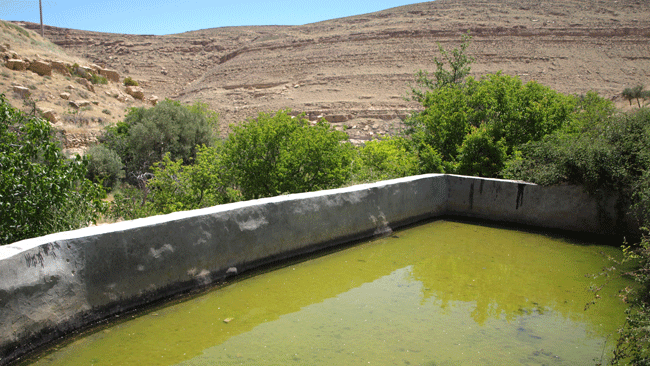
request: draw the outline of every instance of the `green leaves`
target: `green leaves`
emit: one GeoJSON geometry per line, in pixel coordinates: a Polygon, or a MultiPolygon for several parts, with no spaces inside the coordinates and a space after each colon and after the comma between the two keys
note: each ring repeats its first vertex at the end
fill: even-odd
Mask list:
{"type": "Polygon", "coordinates": [[[406,121],[408,128],[407,133],[422,156],[425,149],[431,149],[440,154],[446,172],[472,175],[491,176],[497,175],[496,167],[502,166],[505,159],[515,153],[518,146],[529,141],[537,141],[547,134],[571,124],[574,119],[575,98],[563,95],[535,82],[524,84],[518,78],[496,73],[477,80],[470,77],[462,88],[446,86],[437,88],[426,92],[422,101],[425,110],[406,121]],[[488,169],[484,164],[469,163],[469,156],[479,159],[475,150],[480,139],[483,149],[489,149],[494,166],[488,169]],[[460,164],[461,153],[464,161],[460,164]],[[501,151],[507,155],[501,157],[501,151]],[[468,138],[474,139],[471,143],[468,138]]]}
{"type": "Polygon", "coordinates": [[[639,109],[641,106],[640,99],[650,99],[650,91],[644,90],[644,85],[638,85],[632,88],[627,88],[623,90],[622,95],[625,99],[629,101],[630,105],[632,105],[632,99],[636,99],[639,109]]]}
{"type": "Polygon", "coordinates": [[[451,52],[447,51],[438,43],[438,49],[442,57],[441,59],[433,58],[436,65],[436,70],[433,75],[433,79],[431,79],[429,73],[423,70],[419,70],[416,74],[416,86],[411,87],[411,96],[409,99],[420,102],[424,101],[427,92],[438,88],[462,86],[464,81],[465,77],[469,75],[474,58],[465,53],[470,44],[472,38],[469,33],[462,34],[460,48],[454,48],[451,52]],[[448,63],[449,70],[445,68],[448,63]]]}
{"type": "Polygon", "coordinates": [[[478,128],[473,127],[471,133],[466,136],[459,150],[457,173],[465,175],[477,175],[483,177],[497,177],[503,168],[506,158],[506,147],[503,139],[496,142],[492,134],[485,125],[478,128]]]}
{"type": "Polygon", "coordinates": [[[625,114],[613,114],[606,118],[599,115],[596,121],[584,122],[589,128],[573,128],[567,131],[560,130],[539,141],[521,145],[521,156],[518,162],[512,162],[504,172],[505,177],[522,179],[541,184],[555,184],[565,182],[584,185],[589,192],[604,190],[621,193],[622,197],[630,197],[636,183],[650,166],[650,114],[647,109],[640,109],[633,113],[625,114]]]}
{"type": "Polygon", "coordinates": [[[233,131],[224,144],[224,162],[231,171],[236,184],[245,199],[251,199],[274,196],[285,193],[295,193],[337,187],[346,183],[350,175],[350,166],[352,158],[351,146],[343,141],[347,140],[347,135],[331,128],[326,122],[322,121],[313,126],[301,116],[293,117],[285,110],[272,115],[262,113],[255,119],[248,120],[242,125],[233,127],[233,131]]]}
{"type": "Polygon", "coordinates": [[[6,244],[23,239],[71,229],[83,227],[96,220],[105,209],[105,204],[100,200],[106,195],[102,188],[86,179],[87,161],[78,156],[66,160],[57,144],[52,138],[52,133],[49,122],[39,118],[27,116],[9,105],[5,100],[4,95],[0,95],[0,244],[6,244]]]}
{"type": "Polygon", "coordinates": [[[190,106],[183,106],[178,102],[167,100],[158,103],[154,108],[131,108],[124,121],[116,126],[108,128],[101,139],[104,145],[117,153],[125,167],[127,181],[136,184],[136,176],[149,172],[154,163],[161,161],[164,155],[170,153],[172,159],[182,159],[186,165],[196,156],[198,146],[204,145],[211,146],[214,140],[213,130],[216,125],[218,116],[214,113],[208,110],[206,105],[200,103],[190,106]]]}
{"type": "Polygon", "coordinates": [[[358,155],[354,163],[354,181],[359,182],[371,182],[408,176],[418,174],[421,166],[418,156],[411,146],[409,141],[400,137],[390,137],[379,140],[367,141],[365,145],[358,148],[358,155]]]}

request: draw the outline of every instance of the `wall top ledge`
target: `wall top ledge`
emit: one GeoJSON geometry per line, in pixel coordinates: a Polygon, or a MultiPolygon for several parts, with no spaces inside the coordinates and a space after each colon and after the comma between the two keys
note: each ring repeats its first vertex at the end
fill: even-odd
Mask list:
{"type": "Polygon", "coordinates": [[[446,174],[424,174],[422,175],[412,176],[377,182],[356,185],[333,189],[284,195],[219,205],[195,210],[176,212],[164,215],[160,215],[102,225],[55,233],[19,241],[8,245],[0,246],[0,260],[6,259],[24,251],[30,250],[41,245],[58,241],[94,236],[114,232],[120,232],[139,228],[152,226],[167,222],[177,221],[200,216],[209,215],[252,206],[313,198],[367,190],[374,188],[386,187],[391,185],[444,176],[446,174]]]}

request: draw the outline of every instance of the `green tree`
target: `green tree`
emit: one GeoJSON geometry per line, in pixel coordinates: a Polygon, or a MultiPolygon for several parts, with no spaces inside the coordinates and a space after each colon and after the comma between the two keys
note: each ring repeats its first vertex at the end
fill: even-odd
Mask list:
{"type": "Polygon", "coordinates": [[[235,201],[238,193],[230,188],[226,169],[222,163],[222,157],[218,148],[202,146],[198,151],[195,161],[188,165],[183,165],[181,160],[172,161],[167,153],[161,162],[156,163],[152,170],[153,178],[148,181],[148,187],[150,191],[149,201],[156,213],[164,214],[184,210],[197,209],[235,201]]]}
{"type": "Polygon", "coordinates": [[[466,136],[459,150],[458,165],[456,170],[459,174],[484,177],[496,177],[500,173],[504,166],[506,158],[506,149],[503,139],[495,142],[494,134],[489,132],[486,126],[477,128],[472,126],[472,132],[466,136]]]}
{"type": "Polygon", "coordinates": [[[119,156],[114,150],[109,149],[102,144],[92,146],[87,152],[86,156],[88,160],[88,167],[87,178],[96,183],[102,184],[104,188],[108,191],[112,190],[115,185],[124,177],[123,165],[119,156]]]}
{"type": "Polygon", "coordinates": [[[390,137],[379,140],[368,141],[362,146],[358,148],[358,154],[354,163],[353,176],[353,180],[357,182],[371,182],[408,176],[418,174],[421,166],[418,156],[413,150],[410,143],[402,137],[390,137]]]}
{"type": "Polygon", "coordinates": [[[228,170],[224,165],[220,145],[208,147],[199,146],[196,157],[191,164],[184,164],[181,159],[172,160],[169,153],[165,154],[162,161],[155,163],[150,174],[141,183],[139,187],[126,187],[115,193],[113,202],[108,213],[114,219],[133,219],[160,214],[166,214],[177,211],[197,209],[237,201],[241,199],[240,193],[232,188],[233,184],[228,170]]]}
{"type": "Polygon", "coordinates": [[[449,87],[441,87],[426,92],[422,101],[424,110],[414,115],[406,121],[407,129],[405,133],[411,140],[421,156],[426,148],[440,155],[445,172],[452,173],[457,172],[460,149],[466,138],[473,128],[485,128],[481,134],[489,133],[492,141],[504,147],[508,157],[515,153],[518,146],[529,141],[537,141],[551,132],[572,125],[575,117],[576,98],[563,95],[535,82],[522,83],[518,78],[499,73],[486,76],[479,80],[469,77],[463,88],[449,87]]]}
{"type": "Polygon", "coordinates": [[[617,192],[623,197],[632,197],[636,184],[650,166],[650,112],[646,109],[640,109],[636,112],[625,114],[621,113],[612,115],[595,123],[589,123],[590,128],[567,132],[559,130],[539,141],[532,141],[522,146],[520,155],[508,164],[503,173],[506,178],[521,179],[544,185],[564,183],[583,184],[590,193],[602,190],[617,192]]]}
{"type": "Polygon", "coordinates": [[[352,159],[352,148],[349,143],[345,143],[348,137],[345,133],[334,130],[327,122],[321,121],[313,126],[301,116],[292,117],[287,110],[282,110],[272,115],[261,113],[257,119],[251,119],[238,126],[234,126],[233,130],[224,143],[224,162],[232,173],[233,178],[245,199],[253,199],[273,196],[285,193],[296,193],[338,187],[346,183],[349,179],[352,159]]]}
{"type": "Polygon", "coordinates": [[[489,125],[489,130],[496,141],[503,140],[509,155],[513,152],[516,146],[529,141],[538,141],[544,136],[563,127],[572,124],[576,103],[575,97],[565,95],[533,81],[523,84],[519,78],[499,73],[487,75],[479,81],[471,79],[468,83],[467,92],[472,110],[469,120],[473,126],[489,125]]]}
{"type": "Polygon", "coordinates": [[[469,75],[474,58],[466,54],[472,38],[469,33],[462,34],[460,48],[455,48],[450,52],[445,50],[440,43],[437,43],[438,49],[441,55],[442,59],[434,58],[434,62],[436,65],[436,70],[433,74],[433,80],[427,71],[423,70],[419,70],[416,74],[416,86],[411,87],[411,100],[422,102],[427,91],[443,87],[463,85],[465,77],[469,75]],[[445,69],[447,64],[450,69],[445,69]]]}
{"type": "Polygon", "coordinates": [[[443,161],[449,162],[454,161],[465,136],[470,132],[470,120],[472,110],[467,93],[463,90],[456,88],[444,87],[427,92],[423,104],[425,109],[405,122],[407,126],[406,135],[410,137],[416,147],[420,150],[431,148],[440,155],[443,161]]]}
{"type": "Polygon", "coordinates": [[[574,122],[568,129],[577,132],[581,132],[593,129],[594,128],[603,121],[611,117],[616,112],[616,108],[614,102],[599,95],[597,92],[589,91],[588,93],[577,98],[576,110],[574,122]]]}
{"type": "Polygon", "coordinates": [[[629,101],[631,107],[632,99],[636,99],[639,108],[641,108],[640,99],[644,99],[644,100],[648,97],[648,93],[644,90],[644,86],[642,85],[638,85],[632,88],[627,88],[623,90],[622,95],[625,99],[629,101]]]}
{"type": "Polygon", "coordinates": [[[217,121],[217,115],[208,110],[206,105],[199,103],[192,106],[182,106],[180,102],[165,100],[150,108],[131,108],[124,121],[116,126],[108,128],[100,140],[105,146],[118,154],[125,167],[127,180],[132,184],[137,184],[137,177],[149,172],[154,163],[161,161],[164,155],[169,153],[173,160],[182,159],[184,164],[188,164],[196,155],[198,147],[202,145],[211,146],[214,141],[214,131],[217,121]]]}
{"type": "Polygon", "coordinates": [[[37,117],[28,116],[9,105],[4,96],[0,94],[0,244],[6,244],[32,237],[83,227],[97,220],[104,211],[105,206],[101,199],[106,195],[102,187],[85,178],[87,167],[87,161],[78,156],[67,160],[54,138],[49,122],[37,117]]]}

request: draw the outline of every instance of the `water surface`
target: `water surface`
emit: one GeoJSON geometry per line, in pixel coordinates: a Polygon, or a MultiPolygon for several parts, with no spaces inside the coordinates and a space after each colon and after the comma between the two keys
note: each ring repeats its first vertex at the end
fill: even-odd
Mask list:
{"type": "Polygon", "coordinates": [[[617,298],[617,291],[630,283],[617,278],[600,294],[601,298],[594,306],[584,307],[595,298],[589,287],[604,282],[591,276],[614,264],[607,257],[620,257],[618,248],[580,243],[565,239],[522,231],[450,221],[435,221],[379,239],[241,280],[198,296],[141,314],[126,322],[90,332],[61,346],[31,364],[38,365],[358,365],[505,365],[592,365],[600,361],[615,342],[615,331],[623,322],[625,305],[617,298]]]}

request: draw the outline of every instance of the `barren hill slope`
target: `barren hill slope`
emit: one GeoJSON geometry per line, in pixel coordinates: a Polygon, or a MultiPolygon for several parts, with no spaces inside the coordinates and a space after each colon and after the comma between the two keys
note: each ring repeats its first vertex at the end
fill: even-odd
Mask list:
{"type": "Polygon", "coordinates": [[[202,100],[220,113],[222,122],[231,123],[286,107],[306,113],[312,118],[322,116],[341,126],[345,124],[351,137],[365,139],[398,126],[401,117],[418,106],[402,100],[417,69],[434,70],[433,58],[438,55],[437,42],[447,49],[457,46],[461,34],[469,30],[474,38],[469,50],[476,60],[471,73],[476,76],[501,70],[505,73],[520,76],[523,81],[534,80],[566,93],[581,94],[593,89],[607,97],[615,97],[626,87],[642,84],[650,87],[650,2],[642,0],[551,0],[542,2],[506,0],[438,0],[363,15],[298,26],[274,26],[218,28],[161,36],[110,34],[49,27],[44,28],[46,37],[69,53],[116,70],[141,82],[147,94],[189,102],[202,100]]]}

